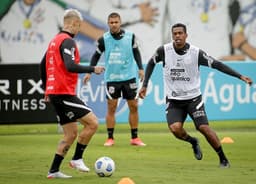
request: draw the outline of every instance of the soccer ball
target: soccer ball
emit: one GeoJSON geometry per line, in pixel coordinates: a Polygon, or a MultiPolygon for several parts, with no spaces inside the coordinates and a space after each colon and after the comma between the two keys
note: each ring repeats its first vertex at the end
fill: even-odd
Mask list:
{"type": "Polygon", "coordinates": [[[103,177],[109,177],[114,173],[115,169],[115,164],[113,160],[109,157],[105,156],[98,158],[95,163],[95,171],[98,176],[103,177]]]}

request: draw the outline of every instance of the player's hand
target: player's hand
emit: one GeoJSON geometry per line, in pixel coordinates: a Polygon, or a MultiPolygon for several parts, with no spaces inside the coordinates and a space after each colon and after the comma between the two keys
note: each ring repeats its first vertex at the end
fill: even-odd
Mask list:
{"type": "Polygon", "coordinates": [[[144,70],[139,70],[139,75],[140,81],[141,83],[144,79],[144,70]]]}
{"type": "Polygon", "coordinates": [[[139,97],[142,99],[144,99],[146,95],[147,89],[146,87],[142,87],[139,92],[139,97]]]}
{"type": "Polygon", "coordinates": [[[247,83],[247,84],[252,85],[253,81],[251,80],[252,79],[246,76],[241,76],[241,80],[242,80],[247,83]]]}
{"type": "Polygon", "coordinates": [[[86,84],[87,84],[87,83],[90,79],[91,78],[91,74],[87,73],[87,75],[86,73],[83,79],[83,83],[86,84]]]}
{"type": "Polygon", "coordinates": [[[95,66],[94,69],[94,73],[96,74],[100,74],[105,71],[105,67],[103,66],[95,66]]]}

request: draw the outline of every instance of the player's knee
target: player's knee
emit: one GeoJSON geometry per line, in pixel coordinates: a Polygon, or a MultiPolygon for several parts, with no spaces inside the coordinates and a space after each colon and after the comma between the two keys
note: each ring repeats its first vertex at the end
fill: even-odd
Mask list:
{"type": "Polygon", "coordinates": [[[69,141],[71,145],[77,137],[78,133],[78,132],[79,131],[75,130],[71,132],[66,136],[68,140],[68,143],[69,141]]]}
{"type": "Polygon", "coordinates": [[[169,127],[170,131],[175,135],[179,135],[180,131],[181,131],[181,127],[177,124],[170,124],[169,127]]]}
{"type": "Polygon", "coordinates": [[[90,127],[90,129],[94,132],[96,132],[98,128],[99,124],[98,120],[96,118],[95,120],[91,122],[90,127]]]}
{"type": "Polygon", "coordinates": [[[107,112],[108,111],[107,113],[113,115],[115,114],[116,110],[116,106],[108,106],[107,112]]]}
{"type": "Polygon", "coordinates": [[[196,129],[202,133],[203,134],[208,134],[211,130],[209,126],[207,125],[202,124],[197,126],[196,125],[196,129]]]}
{"type": "Polygon", "coordinates": [[[98,119],[96,116],[96,115],[93,114],[88,122],[89,123],[84,124],[84,127],[88,130],[90,130],[90,132],[96,132],[98,128],[99,124],[98,119]]]}
{"type": "Polygon", "coordinates": [[[137,113],[138,111],[138,104],[136,103],[131,103],[133,104],[129,104],[129,111],[132,113],[137,113]]]}
{"type": "Polygon", "coordinates": [[[131,113],[137,113],[138,111],[138,107],[137,106],[135,107],[131,107],[130,110],[131,113]]]}

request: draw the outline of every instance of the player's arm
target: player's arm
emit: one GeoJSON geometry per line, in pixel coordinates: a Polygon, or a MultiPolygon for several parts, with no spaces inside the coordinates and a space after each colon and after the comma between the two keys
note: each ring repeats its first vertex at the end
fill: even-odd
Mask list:
{"type": "Polygon", "coordinates": [[[150,59],[146,67],[145,74],[145,78],[143,83],[143,87],[147,87],[148,85],[149,80],[153,72],[155,65],[159,62],[164,62],[165,55],[164,52],[164,47],[162,46],[160,47],[159,47],[155,53],[150,59]]]}
{"type": "Polygon", "coordinates": [[[74,55],[75,51],[75,44],[74,40],[70,39],[65,39],[61,45],[60,48],[60,50],[62,58],[67,70],[70,72],[77,73],[88,73],[96,71],[94,70],[96,69],[92,66],[85,66],[78,64],[75,63],[74,59],[75,59],[74,55]]]}
{"type": "Polygon", "coordinates": [[[148,83],[150,78],[152,74],[156,64],[159,62],[163,62],[163,66],[164,64],[165,56],[164,51],[164,47],[162,46],[160,47],[159,47],[155,53],[150,59],[146,67],[144,80],[143,83],[142,87],[139,92],[139,97],[143,99],[144,97],[145,99],[148,83]]]}
{"type": "Polygon", "coordinates": [[[46,53],[45,53],[40,63],[40,77],[42,81],[42,87],[45,91],[46,85],[46,53]]]}
{"type": "Polygon", "coordinates": [[[248,77],[244,76],[227,65],[206,54],[204,51],[200,50],[199,53],[199,65],[203,65],[206,66],[216,69],[224,73],[238,78],[251,85],[252,84],[252,80],[248,77]]]}
{"type": "Polygon", "coordinates": [[[139,70],[143,70],[142,60],[140,52],[137,41],[136,42],[136,38],[134,34],[132,40],[132,45],[134,57],[136,62],[139,69],[139,70]]]}
{"type": "Polygon", "coordinates": [[[101,56],[105,50],[105,46],[103,37],[102,37],[100,38],[99,38],[96,44],[96,48],[97,47],[92,57],[90,62],[90,66],[96,66],[101,56]]]}
{"type": "Polygon", "coordinates": [[[144,77],[144,71],[142,63],[142,60],[140,52],[136,39],[135,35],[133,33],[132,44],[134,58],[137,64],[139,71],[139,75],[140,81],[143,81],[144,77]]]}
{"type": "MultiPolygon", "coordinates": [[[[90,62],[90,66],[95,67],[97,64],[102,54],[105,50],[105,46],[103,37],[102,37],[100,38],[99,38],[96,44],[96,49],[92,57],[90,62]]],[[[91,75],[92,74],[88,73],[84,76],[83,81],[85,85],[90,79],[91,77],[91,75]]]]}

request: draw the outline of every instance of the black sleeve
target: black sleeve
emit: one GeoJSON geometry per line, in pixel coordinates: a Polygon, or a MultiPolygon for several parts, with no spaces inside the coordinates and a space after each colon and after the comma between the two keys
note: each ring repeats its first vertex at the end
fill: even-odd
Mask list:
{"type": "Polygon", "coordinates": [[[139,70],[143,70],[143,68],[141,56],[138,45],[136,41],[135,35],[133,33],[132,44],[134,58],[136,62],[139,69],[139,70]]]}
{"type": "Polygon", "coordinates": [[[63,59],[64,65],[65,63],[66,68],[69,72],[78,73],[87,73],[94,72],[94,67],[90,66],[85,66],[78,64],[76,64],[74,60],[75,58],[75,50],[76,46],[75,45],[75,41],[71,39],[65,39],[61,45],[60,48],[61,55],[63,59]]]}
{"type": "Polygon", "coordinates": [[[155,63],[163,62],[163,67],[165,64],[165,57],[164,46],[159,46],[161,47],[157,48],[157,50],[155,54],[154,53],[153,57],[155,61],[155,63]]]}
{"type": "Polygon", "coordinates": [[[145,87],[149,86],[148,85],[149,80],[153,72],[155,65],[156,65],[153,59],[154,58],[151,58],[148,63],[146,67],[145,75],[143,83],[143,85],[141,86],[145,87]]]}
{"type": "Polygon", "coordinates": [[[46,85],[46,52],[42,59],[40,63],[40,77],[42,81],[42,87],[45,91],[46,85]]]}
{"type": "Polygon", "coordinates": [[[99,38],[96,44],[96,48],[97,46],[96,50],[93,55],[90,62],[90,66],[96,66],[102,54],[105,50],[105,46],[103,37],[99,38]]]}
{"type": "Polygon", "coordinates": [[[217,60],[214,58],[206,54],[204,51],[200,50],[199,52],[199,56],[198,60],[199,65],[201,65],[213,68],[218,70],[226,74],[236,77],[240,79],[241,75],[241,74],[234,70],[233,69],[222,62],[217,60]]]}
{"type": "Polygon", "coordinates": [[[145,76],[143,83],[143,87],[147,87],[148,85],[149,80],[153,72],[154,68],[156,64],[156,63],[163,62],[164,65],[165,54],[164,53],[164,47],[162,46],[158,48],[156,52],[150,59],[146,67],[145,76]]]}

